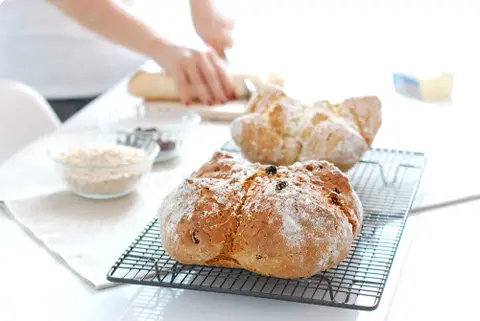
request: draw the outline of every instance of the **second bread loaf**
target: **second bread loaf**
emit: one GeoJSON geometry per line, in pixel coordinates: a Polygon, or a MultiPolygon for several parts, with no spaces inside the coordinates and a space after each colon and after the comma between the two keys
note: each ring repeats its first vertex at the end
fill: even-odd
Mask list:
{"type": "Polygon", "coordinates": [[[282,89],[276,86],[269,85],[250,99],[247,109],[248,113],[234,120],[231,125],[231,135],[243,154],[249,161],[277,165],[290,165],[297,161],[318,160],[325,160],[331,162],[343,171],[347,171],[357,163],[363,154],[371,145],[382,123],[381,108],[381,102],[376,96],[370,96],[349,98],[338,104],[333,104],[327,101],[320,101],[316,103],[307,105],[287,96],[282,89]]]}

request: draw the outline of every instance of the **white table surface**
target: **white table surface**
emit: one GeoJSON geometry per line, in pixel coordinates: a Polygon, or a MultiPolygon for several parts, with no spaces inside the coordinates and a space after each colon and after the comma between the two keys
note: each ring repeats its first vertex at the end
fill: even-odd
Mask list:
{"type": "Polygon", "coordinates": [[[480,284],[479,279],[471,276],[477,273],[476,256],[471,256],[477,249],[476,228],[480,222],[480,201],[440,209],[410,218],[379,309],[373,312],[362,312],[235,296],[160,288],[135,286],[123,286],[96,292],[88,287],[34,241],[4,215],[0,215],[0,234],[4,245],[0,249],[1,265],[0,320],[62,320],[83,321],[120,320],[124,321],[157,320],[267,320],[342,320],[433,320],[443,318],[448,319],[475,320],[477,291],[480,284]]]}
{"type": "MultiPolygon", "coordinates": [[[[127,321],[148,320],[259,320],[274,317],[278,320],[289,320],[296,318],[307,320],[409,320],[422,319],[427,316],[456,316],[460,313],[466,316],[474,312],[473,298],[479,281],[468,274],[476,270],[476,266],[468,257],[476,251],[475,230],[480,218],[477,214],[480,209],[480,202],[468,203],[415,215],[410,218],[379,309],[373,312],[362,312],[236,296],[148,287],[132,286],[123,286],[101,291],[93,291],[39,244],[31,238],[4,214],[0,214],[0,320],[76,320],[80,321],[101,320],[123,320],[127,321]]],[[[94,125],[97,117],[106,107],[114,105],[128,107],[140,102],[125,93],[125,83],[123,82],[70,120],[67,126],[72,127],[94,125]]],[[[387,139],[390,135],[379,135],[380,142],[395,144],[405,143],[405,139],[387,139]]],[[[401,117],[393,112],[389,123],[394,127],[396,117],[401,117]]],[[[427,187],[437,185],[429,181],[427,187]]],[[[422,115],[417,109],[414,114],[422,115]]],[[[416,122],[412,120],[412,129],[416,122]]],[[[428,194],[428,190],[422,192],[428,194]]]]}

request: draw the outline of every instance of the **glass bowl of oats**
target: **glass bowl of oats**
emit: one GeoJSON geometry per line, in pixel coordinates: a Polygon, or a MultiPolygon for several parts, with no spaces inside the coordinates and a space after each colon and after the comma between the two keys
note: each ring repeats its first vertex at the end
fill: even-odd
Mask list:
{"type": "Polygon", "coordinates": [[[136,139],[136,145],[126,143],[126,135],[118,132],[93,131],[89,132],[66,132],[55,136],[47,151],[48,156],[53,160],[59,174],[70,189],[75,193],[86,198],[97,199],[110,199],[124,196],[134,191],[145,178],[150,174],[154,161],[158,154],[159,150],[158,144],[150,138],[140,135],[133,137],[129,134],[130,139],[136,139]]]}

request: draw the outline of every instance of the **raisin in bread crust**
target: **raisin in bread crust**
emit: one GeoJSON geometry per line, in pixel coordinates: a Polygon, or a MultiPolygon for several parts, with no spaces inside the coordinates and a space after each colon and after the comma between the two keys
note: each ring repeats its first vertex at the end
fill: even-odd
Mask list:
{"type": "Polygon", "coordinates": [[[242,268],[261,274],[284,278],[308,277],[339,264],[349,252],[354,238],[359,234],[362,225],[363,209],[346,176],[332,164],[325,161],[311,161],[285,166],[274,167],[236,160],[229,153],[217,152],[213,157],[169,194],[163,202],[158,213],[161,237],[165,250],[179,263],[242,268]]]}
{"type": "Polygon", "coordinates": [[[290,165],[297,161],[316,160],[326,160],[331,162],[343,171],[348,171],[360,160],[363,154],[371,145],[382,123],[381,108],[381,101],[376,97],[372,96],[349,98],[338,104],[334,105],[326,101],[321,101],[313,104],[307,105],[287,96],[281,88],[270,84],[250,99],[247,109],[248,113],[235,119],[231,125],[231,134],[233,139],[248,160],[265,164],[284,165],[290,165]]]}

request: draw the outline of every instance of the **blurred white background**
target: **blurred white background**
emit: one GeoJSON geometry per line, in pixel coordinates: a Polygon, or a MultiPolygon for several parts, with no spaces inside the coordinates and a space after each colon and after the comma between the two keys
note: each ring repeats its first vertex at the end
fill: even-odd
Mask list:
{"type": "MultiPolygon", "coordinates": [[[[298,79],[303,79],[301,88],[294,89],[312,92],[307,86],[314,86],[316,94],[325,98],[342,95],[339,91],[347,91],[351,94],[371,92],[375,93],[391,87],[391,75],[393,71],[408,72],[439,71],[454,71],[456,78],[456,91],[472,92],[480,66],[477,62],[480,50],[477,44],[480,22],[477,18],[477,1],[469,0],[217,0],[224,11],[237,17],[237,26],[235,30],[234,62],[248,69],[264,69],[285,71],[288,81],[299,84],[298,79]]],[[[169,1],[165,0],[136,0],[135,9],[162,33],[175,37],[194,41],[195,37],[189,21],[188,0],[169,1]]]]}

